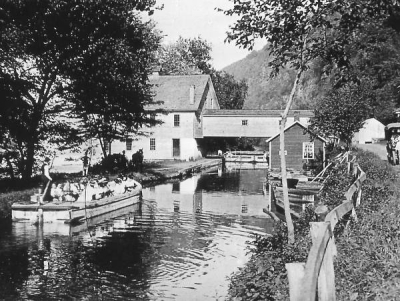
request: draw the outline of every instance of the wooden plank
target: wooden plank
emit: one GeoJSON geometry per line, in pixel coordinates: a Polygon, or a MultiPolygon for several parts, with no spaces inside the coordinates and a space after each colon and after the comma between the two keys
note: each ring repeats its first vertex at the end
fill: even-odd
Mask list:
{"type": "Polygon", "coordinates": [[[354,193],[361,187],[362,183],[366,178],[366,174],[362,171],[358,179],[351,185],[349,189],[345,194],[346,199],[349,201],[350,201],[354,193]]]}
{"type": "Polygon", "coordinates": [[[327,215],[325,219],[326,222],[330,222],[332,228],[333,230],[339,220],[347,213],[351,210],[353,209],[353,203],[347,201],[336,207],[330,212],[327,215]]]}
{"type": "Polygon", "coordinates": [[[318,278],[318,301],[336,301],[335,286],[335,279],[333,258],[336,254],[336,247],[334,243],[334,237],[332,236],[328,243],[321,268],[318,278]]]}
{"type": "MultiPolygon", "coordinates": [[[[279,207],[284,210],[284,205],[283,201],[277,200],[275,201],[275,205],[279,207]]],[[[291,215],[297,218],[298,220],[300,217],[300,213],[295,212],[294,210],[290,209],[290,211],[291,215]]]]}
{"type": "Polygon", "coordinates": [[[331,238],[331,232],[332,234],[330,223],[320,222],[320,227],[318,227],[318,234],[313,236],[315,236],[315,240],[311,248],[308,256],[306,265],[305,269],[303,285],[301,293],[301,299],[297,300],[310,301],[314,301],[316,297],[317,282],[318,276],[324,257],[325,250],[329,241],[331,238]]]}
{"type": "Polygon", "coordinates": [[[290,296],[290,301],[301,301],[302,299],[301,293],[302,289],[303,278],[304,278],[305,263],[286,263],[285,266],[288,273],[289,286],[290,296]]]}
{"type": "Polygon", "coordinates": [[[280,221],[279,217],[274,213],[271,211],[270,211],[265,208],[263,208],[263,212],[267,214],[275,221],[280,221]]]}
{"type": "MultiPolygon", "coordinates": [[[[314,195],[318,194],[318,191],[314,190],[299,189],[293,188],[289,188],[288,191],[289,194],[300,195],[314,195]]],[[[275,187],[276,191],[283,192],[283,188],[281,187],[275,187]]]]}

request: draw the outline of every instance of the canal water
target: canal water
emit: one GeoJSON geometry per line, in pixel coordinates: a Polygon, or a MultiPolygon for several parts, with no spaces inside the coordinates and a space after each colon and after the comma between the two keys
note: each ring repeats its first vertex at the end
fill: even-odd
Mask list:
{"type": "Polygon", "coordinates": [[[230,275],[244,265],[248,259],[247,249],[255,234],[264,235],[270,232],[272,221],[261,211],[267,205],[268,197],[265,185],[266,170],[244,169],[231,166],[225,170],[218,169],[207,171],[182,181],[143,188],[143,203],[110,214],[102,219],[92,220],[73,227],[59,223],[46,224],[35,226],[28,223],[15,223],[3,226],[0,230],[0,299],[41,300],[224,300],[227,294],[230,275]]]}

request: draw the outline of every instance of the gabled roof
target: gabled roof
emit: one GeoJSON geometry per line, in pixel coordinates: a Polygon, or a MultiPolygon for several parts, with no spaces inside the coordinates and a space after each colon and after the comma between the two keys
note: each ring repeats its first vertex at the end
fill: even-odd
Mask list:
{"type": "MultiPolygon", "coordinates": [[[[257,110],[253,109],[235,110],[216,110],[208,109],[203,112],[203,116],[257,116],[276,117],[280,117],[284,110],[257,110]]],[[[290,110],[287,117],[294,117],[297,111],[300,117],[313,117],[315,113],[311,110],[290,110]]]]}
{"type": "Polygon", "coordinates": [[[208,91],[207,84],[212,85],[211,80],[209,75],[202,75],[162,76],[161,75],[150,78],[150,82],[153,86],[153,91],[155,92],[154,101],[161,101],[164,103],[160,105],[150,105],[145,108],[149,110],[160,109],[160,108],[169,111],[197,111],[201,105],[201,101],[205,93],[208,91]],[[194,103],[190,104],[190,87],[195,86],[194,93],[194,103]]]}
{"type": "MultiPolygon", "coordinates": [[[[286,132],[288,130],[294,126],[297,125],[301,126],[303,129],[309,132],[307,126],[298,121],[295,121],[294,123],[286,127],[284,131],[286,132]]],[[[268,142],[266,143],[270,142],[275,139],[279,136],[280,136],[280,132],[277,133],[277,134],[265,141],[268,142]]],[[[327,142],[328,141],[324,138],[318,135],[316,137],[325,142],[327,142]]]]}

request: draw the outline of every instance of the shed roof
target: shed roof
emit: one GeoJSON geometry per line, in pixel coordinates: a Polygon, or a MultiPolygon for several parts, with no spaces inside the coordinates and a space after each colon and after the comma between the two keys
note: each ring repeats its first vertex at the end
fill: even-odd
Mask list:
{"type": "Polygon", "coordinates": [[[161,108],[168,111],[198,111],[202,98],[206,90],[207,84],[210,79],[210,75],[190,75],[174,76],[168,75],[170,76],[155,76],[150,79],[150,83],[154,85],[152,90],[155,92],[154,101],[160,101],[164,103],[158,105],[154,104],[147,106],[146,109],[151,110],[161,108]],[[190,87],[195,86],[194,93],[194,101],[192,105],[190,102],[190,87]]]}
{"type": "MultiPolygon", "coordinates": [[[[253,116],[280,117],[284,110],[257,110],[253,109],[233,110],[224,110],[208,109],[203,112],[203,116],[253,116]]],[[[300,117],[313,117],[314,114],[312,110],[290,110],[288,114],[289,117],[294,117],[297,111],[300,117]]]]}
{"type": "MultiPolygon", "coordinates": [[[[301,126],[304,129],[308,131],[308,127],[300,122],[299,121],[295,121],[294,123],[286,127],[284,131],[286,132],[288,130],[294,126],[297,125],[301,126]]],[[[280,132],[275,135],[267,140],[265,141],[268,143],[280,136],[280,132]]],[[[323,141],[323,142],[327,142],[327,140],[319,135],[317,135],[317,138],[323,141]]]]}
{"type": "Polygon", "coordinates": [[[386,126],[387,129],[396,128],[400,128],[400,123],[391,123],[386,126]]]}

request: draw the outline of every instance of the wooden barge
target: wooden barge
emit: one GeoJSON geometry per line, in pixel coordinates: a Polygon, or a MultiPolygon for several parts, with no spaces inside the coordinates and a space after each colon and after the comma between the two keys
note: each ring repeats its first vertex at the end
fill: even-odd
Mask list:
{"type": "Polygon", "coordinates": [[[142,187],[139,183],[131,192],[128,192],[95,200],[68,202],[56,202],[42,203],[40,202],[31,204],[15,203],[12,206],[12,220],[16,222],[45,222],[43,223],[62,221],[60,222],[69,223],[78,222],[84,219],[91,219],[98,216],[123,208],[133,205],[141,201],[142,193],[142,187]]]}

